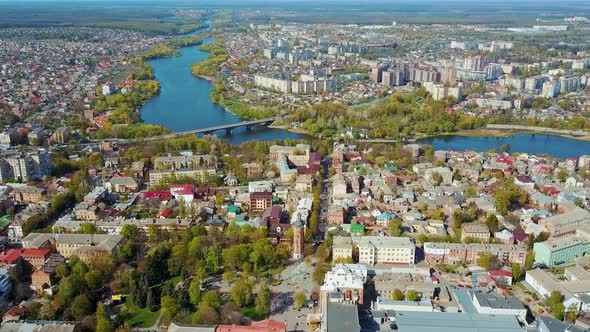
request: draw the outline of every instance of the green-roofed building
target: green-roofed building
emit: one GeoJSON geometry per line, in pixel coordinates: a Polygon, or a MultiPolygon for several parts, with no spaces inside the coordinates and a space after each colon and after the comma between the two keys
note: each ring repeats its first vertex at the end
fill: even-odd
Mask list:
{"type": "Polygon", "coordinates": [[[8,228],[12,221],[12,217],[8,215],[3,215],[5,216],[0,217],[0,230],[4,230],[8,228]]]}
{"type": "Polygon", "coordinates": [[[350,234],[353,236],[363,236],[365,233],[365,229],[364,225],[360,224],[351,224],[350,229],[350,234]]]}

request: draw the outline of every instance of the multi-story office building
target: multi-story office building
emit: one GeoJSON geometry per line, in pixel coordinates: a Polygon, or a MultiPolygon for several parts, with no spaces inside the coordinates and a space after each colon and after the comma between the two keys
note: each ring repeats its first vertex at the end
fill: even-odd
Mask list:
{"type": "Polygon", "coordinates": [[[575,234],[556,238],[553,238],[543,242],[539,242],[535,243],[533,248],[535,255],[535,261],[550,267],[556,265],[565,263],[586,255],[590,248],[590,242],[587,236],[575,234]]]}

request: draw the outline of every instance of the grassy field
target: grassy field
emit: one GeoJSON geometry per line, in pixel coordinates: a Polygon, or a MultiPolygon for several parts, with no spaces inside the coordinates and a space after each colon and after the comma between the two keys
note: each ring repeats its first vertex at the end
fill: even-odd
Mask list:
{"type": "Polygon", "coordinates": [[[161,311],[154,312],[144,309],[139,308],[133,304],[130,297],[127,297],[123,308],[119,316],[126,321],[131,327],[138,326],[142,328],[150,328],[155,325],[157,321],[161,311]]]}
{"type": "Polygon", "coordinates": [[[250,305],[252,306],[245,307],[241,309],[241,313],[254,321],[260,321],[265,319],[268,318],[266,314],[261,312],[257,311],[255,305],[250,305]]]}

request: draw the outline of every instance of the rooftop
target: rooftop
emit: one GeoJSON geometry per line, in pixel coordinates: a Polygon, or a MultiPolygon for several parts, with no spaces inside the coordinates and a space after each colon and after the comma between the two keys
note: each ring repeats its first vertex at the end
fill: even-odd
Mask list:
{"type": "Polygon", "coordinates": [[[407,248],[411,247],[415,247],[414,243],[413,243],[411,238],[405,237],[399,237],[377,236],[364,236],[357,239],[356,241],[359,247],[373,246],[376,247],[403,247],[407,248]]]}
{"type": "Polygon", "coordinates": [[[489,307],[495,309],[516,309],[521,310],[525,309],[521,302],[517,298],[512,296],[506,297],[500,295],[496,293],[485,294],[481,293],[476,293],[475,296],[481,307],[489,307]]]}

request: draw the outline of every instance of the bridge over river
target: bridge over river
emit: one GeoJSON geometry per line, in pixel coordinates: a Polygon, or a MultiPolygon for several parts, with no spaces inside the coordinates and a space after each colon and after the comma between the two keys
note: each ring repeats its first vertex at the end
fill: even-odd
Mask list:
{"type": "Polygon", "coordinates": [[[227,134],[231,134],[233,129],[241,127],[245,127],[249,130],[253,130],[256,125],[269,126],[279,117],[274,117],[272,118],[261,119],[257,120],[245,121],[235,123],[215,126],[211,127],[175,132],[167,134],[143,138],[127,139],[119,139],[115,138],[111,139],[107,139],[108,141],[125,144],[140,142],[146,142],[164,140],[174,138],[189,136],[200,134],[211,134],[217,131],[225,130],[227,134]]]}

